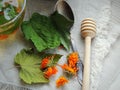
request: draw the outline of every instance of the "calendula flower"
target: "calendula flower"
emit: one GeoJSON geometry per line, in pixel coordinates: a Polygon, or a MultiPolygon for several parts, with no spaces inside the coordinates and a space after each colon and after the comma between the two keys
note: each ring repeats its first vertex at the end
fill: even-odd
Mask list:
{"type": "Polygon", "coordinates": [[[42,69],[46,68],[49,62],[49,57],[47,57],[42,60],[40,68],[42,69]]]}
{"type": "Polygon", "coordinates": [[[66,64],[65,64],[61,66],[62,68],[63,69],[73,74],[75,74],[76,73],[73,68],[70,67],[66,64]]]}
{"type": "Polygon", "coordinates": [[[78,53],[76,52],[72,52],[74,53],[69,54],[67,60],[68,58],[68,64],[60,65],[64,70],[68,71],[73,74],[76,74],[77,70],[78,70],[76,65],[79,59],[78,57],[78,53]]]}
{"type": "Polygon", "coordinates": [[[52,67],[52,73],[55,74],[59,71],[57,69],[54,65],[54,67],[52,67]]]}
{"type": "Polygon", "coordinates": [[[53,66],[54,67],[49,67],[44,73],[44,75],[46,78],[50,78],[52,75],[57,73],[58,72],[57,68],[53,66]]]}
{"type": "Polygon", "coordinates": [[[75,73],[77,70],[77,69],[76,65],[79,59],[78,54],[77,52],[72,52],[74,53],[69,54],[68,59],[68,66],[74,69],[75,73]]]}
{"type": "Polygon", "coordinates": [[[68,65],[73,68],[74,67],[76,67],[76,63],[78,62],[79,58],[78,57],[78,53],[76,52],[72,52],[74,53],[69,54],[68,59],[68,65]]]}
{"type": "Polygon", "coordinates": [[[59,77],[56,81],[56,85],[59,89],[59,87],[64,85],[69,82],[68,81],[64,76],[63,76],[59,77]]]}

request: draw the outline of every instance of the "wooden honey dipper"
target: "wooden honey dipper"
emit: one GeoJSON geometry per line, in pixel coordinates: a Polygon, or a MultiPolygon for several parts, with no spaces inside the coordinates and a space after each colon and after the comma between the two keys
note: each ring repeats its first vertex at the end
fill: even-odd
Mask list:
{"type": "Polygon", "coordinates": [[[95,21],[89,18],[87,18],[83,20],[81,26],[81,34],[84,39],[85,37],[85,51],[84,60],[84,64],[83,79],[83,83],[82,90],[88,90],[91,88],[89,87],[90,81],[90,60],[91,46],[91,39],[95,37],[96,33],[96,25],[95,21]]]}

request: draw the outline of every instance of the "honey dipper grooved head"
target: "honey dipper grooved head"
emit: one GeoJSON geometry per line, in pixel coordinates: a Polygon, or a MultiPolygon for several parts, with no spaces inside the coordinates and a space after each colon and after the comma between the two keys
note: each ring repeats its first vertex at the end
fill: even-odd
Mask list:
{"type": "Polygon", "coordinates": [[[83,38],[84,36],[84,38],[88,36],[92,38],[94,38],[96,34],[96,25],[95,21],[89,18],[87,18],[83,20],[81,24],[81,34],[83,38]]]}

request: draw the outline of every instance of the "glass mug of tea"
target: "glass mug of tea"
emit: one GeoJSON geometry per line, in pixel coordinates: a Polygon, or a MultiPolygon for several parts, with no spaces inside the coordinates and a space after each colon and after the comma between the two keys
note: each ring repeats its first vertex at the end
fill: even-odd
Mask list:
{"type": "Polygon", "coordinates": [[[16,31],[19,27],[22,22],[24,17],[26,4],[26,0],[0,0],[0,40],[2,40],[8,38],[9,36],[10,35],[16,32],[16,31]]]}

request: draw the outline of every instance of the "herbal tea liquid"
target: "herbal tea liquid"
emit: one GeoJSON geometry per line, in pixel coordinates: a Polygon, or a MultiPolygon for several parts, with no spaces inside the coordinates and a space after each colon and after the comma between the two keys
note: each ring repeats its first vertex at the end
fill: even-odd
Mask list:
{"type": "Polygon", "coordinates": [[[0,0],[0,40],[7,38],[8,36],[14,33],[15,33],[15,32],[19,27],[23,19],[24,15],[24,9],[22,13],[21,11],[22,9],[24,4],[24,0],[0,0]]]}

